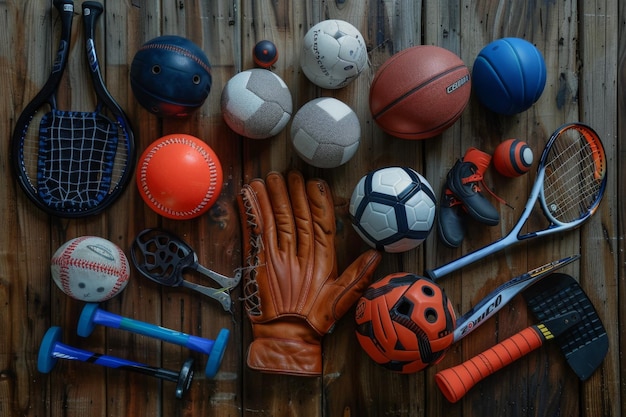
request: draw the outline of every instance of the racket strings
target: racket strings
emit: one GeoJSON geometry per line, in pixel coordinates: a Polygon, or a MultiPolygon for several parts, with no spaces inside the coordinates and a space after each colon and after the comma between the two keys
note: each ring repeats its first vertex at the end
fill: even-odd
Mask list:
{"type": "Polygon", "coordinates": [[[551,149],[546,166],[543,190],[543,196],[547,209],[554,218],[565,223],[575,221],[586,215],[596,202],[601,191],[602,181],[597,179],[597,159],[594,154],[594,150],[588,141],[580,132],[576,131],[569,134],[562,134],[554,143],[551,149]]]}
{"type": "Polygon", "coordinates": [[[56,209],[67,211],[83,211],[95,207],[106,197],[111,187],[111,179],[118,146],[118,130],[115,124],[101,115],[91,112],[75,112],[55,110],[46,114],[42,119],[40,127],[39,154],[37,164],[37,190],[40,197],[47,205],[56,209]]]}

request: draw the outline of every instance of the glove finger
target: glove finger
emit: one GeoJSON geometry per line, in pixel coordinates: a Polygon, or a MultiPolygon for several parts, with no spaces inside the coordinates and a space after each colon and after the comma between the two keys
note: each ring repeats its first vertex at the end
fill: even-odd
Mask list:
{"type": "Polygon", "coordinates": [[[355,303],[373,281],[373,275],[382,258],[381,252],[371,249],[359,256],[342,274],[335,282],[335,285],[346,289],[339,293],[334,301],[333,314],[336,320],[342,317],[355,303]]]}
{"type": "Polygon", "coordinates": [[[309,319],[312,325],[322,334],[327,333],[335,322],[341,318],[355,303],[373,281],[373,274],[382,259],[382,253],[373,249],[370,249],[362,254],[335,280],[331,280],[327,281],[316,300],[316,305],[313,309],[314,313],[309,319]]]}
{"type": "Polygon", "coordinates": [[[336,230],[336,226],[333,199],[330,188],[326,182],[320,179],[307,181],[307,192],[311,214],[312,222],[314,229],[314,237],[317,244],[315,258],[327,258],[326,254],[335,254],[334,241],[336,230]]]}
{"type": "Polygon", "coordinates": [[[259,235],[261,231],[261,222],[259,204],[256,193],[252,187],[248,184],[244,184],[239,195],[238,195],[237,200],[239,208],[241,225],[244,233],[259,235]]]}
{"type": "Polygon", "coordinates": [[[267,185],[264,180],[258,178],[250,181],[247,187],[244,187],[244,190],[251,190],[243,196],[248,196],[251,214],[256,218],[257,230],[262,236],[265,243],[269,245],[276,241],[276,224],[273,213],[271,198],[268,192],[267,185]]]}
{"type": "Polygon", "coordinates": [[[335,246],[335,240],[336,228],[334,207],[331,190],[327,183],[320,179],[312,179],[307,182],[307,193],[311,214],[312,236],[314,240],[313,254],[312,258],[314,262],[314,272],[316,277],[316,281],[319,280],[320,285],[330,276],[333,280],[337,275],[337,260],[335,246]]]}
{"type": "Polygon", "coordinates": [[[313,229],[314,225],[312,221],[310,203],[307,197],[305,183],[303,176],[299,171],[289,171],[288,178],[289,191],[292,205],[295,224],[295,231],[294,236],[297,240],[297,255],[301,263],[307,261],[312,262],[314,259],[312,251],[313,233],[313,229]]]}
{"type": "Polygon", "coordinates": [[[271,214],[274,229],[273,234],[276,244],[276,249],[286,253],[290,257],[294,255],[295,248],[296,228],[294,220],[294,215],[288,189],[283,175],[277,172],[270,172],[266,177],[265,183],[266,183],[269,202],[267,207],[270,208],[268,215],[271,214]]]}

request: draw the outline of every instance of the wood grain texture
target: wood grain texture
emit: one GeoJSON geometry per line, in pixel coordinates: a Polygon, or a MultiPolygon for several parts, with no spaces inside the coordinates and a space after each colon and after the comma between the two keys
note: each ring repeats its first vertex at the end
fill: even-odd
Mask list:
{"type": "MultiPolygon", "coordinates": [[[[113,206],[100,215],[84,219],[66,220],[49,217],[31,204],[12,177],[7,146],[16,118],[46,80],[56,53],[60,24],[50,0],[0,1],[0,86],[1,134],[0,217],[4,219],[0,250],[0,416],[173,416],[430,416],[558,416],[579,417],[620,416],[626,412],[625,360],[621,354],[626,329],[624,247],[624,155],[620,138],[626,135],[623,121],[626,116],[626,6],[617,0],[524,2],[448,0],[311,1],[263,0],[107,0],[95,36],[106,85],[132,120],[139,152],[162,135],[187,132],[204,140],[217,152],[224,170],[224,185],[220,198],[207,214],[188,222],[161,218],[145,205],[133,183],[113,206]],[[250,370],[244,362],[252,334],[237,288],[232,294],[237,306],[233,317],[207,297],[183,288],[162,288],[134,272],[124,293],[101,306],[111,312],[211,339],[223,328],[231,330],[231,339],[217,378],[205,378],[206,357],[177,346],[115,329],[97,328],[87,339],[76,336],[76,323],[83,304],[64,295],[50,280],[49,259],[58,246],[75,236],[96,235],[109,239],[128,252],[135,234],[148,227],[165,227],[182,237],[197,251],[201,265],[230,276],[242,263],[240,224],[236,197],[243,183],[274,170],[301,169],[307,177],[320,176],[332,186],[338,228],[336,246],[340,271],[367,248],[351,228],[347,205],[357,181],[370,170],[391,165],[408,165],[424,175],[439,195],[448,171],[469,146],[491,153],[502,139],[514,137],[528,141],[537,158],[549,135],[563,122],[584,121],[599,132],[608,154],[608,190],[597,214],[579,230],[515,246],[440,280],[459,316],[502,282],[546,262],[580,252],[582,259],[564,270],[579,279],[608,330],[610,349],[600,369],[585,383],[578,381],[554,343],[547,345],[475,386],[458,404],[448,404],[432,380],[438,370],[458,364],[535,322],[520,296],[464,340],[452,347],[440,363],[416,375],[397,375],[377,365],[360,349],[355,337],[352,309],[323,340],[323,375],[318,379],[266,374],[250,370]],[[374,122],[368,108],[369,85],[379,67],[396,52],[418,44],[438,45],[454,52],[471,68],[478,51],[492,40],[508,36],[521,37],[538,46],[549,70],[545,90],[533,107],[517,115],[505,117],[486,110],[473,95],[461,119],[440,136],[422,141],[401,140],[387,135],[374,122]],[[288,127],[272,139],[254,140],[241,137],[230,130],[221,117],[220,96],[225,83],[238,72],[253,67],[252,48],[262,38],[274,41],[280,57],[272,69],[290,87],[295,111],[310,100],[322,96],[335,97],[352,107],[360,119],[362,136],[358,153],[345,166],[323,170],[306,165],[292,149],[288,127]],[[204,105],[187,119],[159,119],[137,104],[130,87],[129,70],[135,53],[143,43],[164,33],[189,37],[206,52],[212,66],[213,89],[204,105]],[[303,36],[316,22],[330,18],[346,20],[360,29],[368,48],[369,65],[357,80],[341,90],[322,90],[307,80],[298,64],[303,36]],[[44,332],[52,325],[62,326],[64,343],[169,369],[178,369],[187,357],[195,358],[195,378],[187,398],[175,400],[173,384],[143,375],[72,361],[60,361],[50,375],[37,372],[37,354],[44,332]]],[[[484,182],[515,209],[494,202],[502,219],[495,228],[469,222],[467,237],[459,249],[449,249],[440,242],[435,230],[420,248],[403,254],[386,254],[376,273],[377,279],[400,270],[419,274],[487,244],[505,234],[517,220],[534,179],[534,171],[517,179],[502,178],[490,167],[484,182]]],[[[70,64],[61,85],[60,108],[90,110],[95,103],[85,61],[80,0],[76,0],[70,64]]],[[[533,214],[527,228],[542,227],[544,218],[533,214]]],[[[190,273],[189,280],[202,283],[203,277],[190,273]]]]}

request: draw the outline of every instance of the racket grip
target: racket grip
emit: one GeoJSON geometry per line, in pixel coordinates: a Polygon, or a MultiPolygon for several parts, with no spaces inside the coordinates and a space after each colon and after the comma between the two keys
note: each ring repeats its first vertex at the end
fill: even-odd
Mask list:
{"type": "Polygon", "coordinates": [[[435,376],[435,380],[439,388],[448,401],[454,403],[461,399],[473,386],[483,379],[508,365],[541,346],[545,339],[537,326],[531,326],[457,366],[438,372],[435,376]]]}

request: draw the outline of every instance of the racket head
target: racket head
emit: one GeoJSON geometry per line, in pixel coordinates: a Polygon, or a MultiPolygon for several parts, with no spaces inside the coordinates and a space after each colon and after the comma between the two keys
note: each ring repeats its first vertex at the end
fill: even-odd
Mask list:
{"type": "Polygon", "coordinates": [[[14,174],[20,186],[30,200],[40,208],[48,212],[48,208],[44,202],[40,200],[37,190],[37,170],[39,150],[39,134],[40,124],[45,115],[56,108],[56,94],[68,61],[73,17],[74,13],[74,5],[72,0],[55,0],[52,5],[57,9],[61,22],[61,34],[55,58],[51,72],[45,84],[24,109],[18,118],[11,137],[10,144],[11,162],[14,174]]]}
{"type": "Polygon", "coordinates": [[[540,158],[538,172],[542,185],[539,196],[539,202],[544,213],[553,226],[564,227],[575,227],[581,224],[595,213],[603,197],[607,180],[607,162],[604,148],[599,136],[591,127],[581,123],[570,123],[562,126],[552,134],[540,158]]]}
{"type": "Polygon", "coordinates": [[[94,1],[84,1],[82,5],[82,14],[84,26],[87,59],[93,87],[95,91],[97,99],[96,113],[111,121],[117,133],[117,147],[110,175],[110,187],[106,201],[101,202],[103,206],[107,206],[115,200],[124,190],[132,178],[132,172],[136,163],[136,150],[134,134],[131,124],[126,114],[109,92],[104,83],[96,50],[95,33],[97,20],[104,12],[104,7],[101,3],[94,1]]]}

